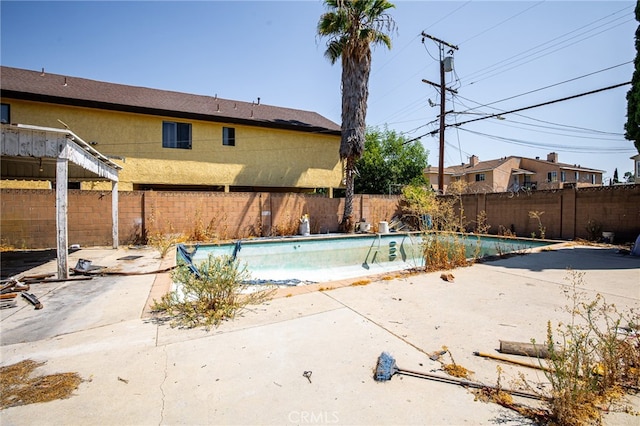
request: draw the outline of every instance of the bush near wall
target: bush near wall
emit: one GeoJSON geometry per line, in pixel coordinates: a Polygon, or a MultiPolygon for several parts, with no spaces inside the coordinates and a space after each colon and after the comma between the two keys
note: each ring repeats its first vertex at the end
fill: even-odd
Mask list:
{"type": "MultiPolygon", "coordinates": [[[[119,193],[119,228],[120,244],[144,244],[148,232],[169,232],[186,234],[201,233],[220,240],[296,234],[300,216],[308,214],[312,233],[337,233],[344,205],[344,199],[333,199],[318,195],[267,193],[175,192],[165,191],[133,191],[119,193]]],[[[485,211],[490,234],[497,234],[501,228],[509,229],[513,226],[516,235],[526,237],[537,231],[539,224],[528,215],[530,211],[545,212],[540,216],[548,239],[589,239],[588,223],[598,223],[603,231],[614,232],[616,242],[632,242],[640,233],[640,185],[621,186],[555,190],[518,193],[467,194],[461,197],[467,230],[473,231],[478,213],[485,211]]],[[[21,249],[56,248],[55,204],[55,190],[30,190],[0,189],[0,236],[3,245],[21,249]]],[[[68,201],[68,223],[69,243],[84,246],[111,246],[111,192],[70,190],[68,201]]],[[[378,222],[401,216],[398,196],[380,195],[357,195],[354,201],[354,216],[358,220],[363,218],[372,225],[372,230],[377,231],[378,222]]]]}

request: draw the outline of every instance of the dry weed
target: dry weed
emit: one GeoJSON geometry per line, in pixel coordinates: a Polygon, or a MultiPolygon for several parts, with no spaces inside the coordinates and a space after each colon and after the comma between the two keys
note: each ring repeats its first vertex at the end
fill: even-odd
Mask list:
{"type": "Polygon", "coordinates": [[[35,369],[45,364],[28,359],[8,366],[0,367],[0,409],[17,406],[69,398],[83,381],[77,373],[60,373],[41,376],[31,376],[35,369]]]}

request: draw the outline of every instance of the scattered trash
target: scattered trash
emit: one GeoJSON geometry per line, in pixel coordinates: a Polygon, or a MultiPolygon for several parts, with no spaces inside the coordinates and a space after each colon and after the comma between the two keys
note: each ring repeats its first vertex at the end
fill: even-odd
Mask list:
{"type": "Polygon", "coordinates": [[[433,361],[438,361],[442,355],[446,354],[448,352],[444,350],[439,350],[441,351],[436,351],[431,353],[429,356],[429,358],[433,361]]]}
{"type": "Polygon", "coordinates": [[[304,371],[303,373],[303,377],[307,378],[310,384],[311,382],[312,384],[311,379],[312,371],[304,371]]]}
{"type": "Polygon", "coordinates": [[[129,380],[122,378],[119,376],[116,378],[120,381],[126,383],[124,384],[128,384],[129,382],[129,380]]]}
{"type": "Polygon", "coordinates": [[[443,281],[454,282],[455,277],[450,273],[442,273],[441,275],[441,279],[445,280],[443,281]]]}
{"type": "MultiPolygon", "coordinates": [[[[25,294],[26,291],[30,290],[30,285],[21,282],[19,277],[15,276],[3,281],[3,283],[0,287],[0,309],[4,309],[13,308],[17,306],[16,298],[19,293],[23,295],[23,297],[28,298],[25,294]]],[[[36,307],[36,309],[41,309],[42,305],[40,303],[40,308],[36,307]]],[[[33,295],[28,295],[35,297],[33,295]]]]}
{"type": "MultiPolygon", "coordinates": [[[[404,369],[398,367],[394,358],[388,352],[382,352],[378,359],[374,375],[374,380],[379,381],[388,381],[396,374],[401,374],[446,383],[458,385],[465,387],[479,389],[497,389],[497,387],[490,386],[465,380],[449,377],[440,376],[427,373],[404,369]]],[[[542,399],[542,396],[516,390],[501,388],[498,390],[517,396],[535,399],[542,399]]]]}
{"type": "Polygon", "coordinates": [[[473,352],[473,355],[492,359],[509,363],[526,367],[546,371],[552,371],[548,368],[543,366],[512,359],[491,354],[479,352],[473,352]]]}
{"type": "Polygon", "coordinates": [[[42,309],[43,307],[42,303],[38,300],[36,296],[30,293],[25,292],[21,292],[22,296],[23,297],[29,301],[34,306],[36,310],[42,309]]]}
{"type": "Polygon", "coordinates": [[[79,259],[74,269],[77,271],[81,271],[86,272],[90,270],[91,268],[92,261],[91,260],[83,259],[79,259]]]}
{"type": "Polygon", "coordinates": [[[516,355],[533,357],[540,358],[549,358],[550,356],[548,349],[543,345],[538,345],[530,343],[521,342],[505,341],[500,340],[500,346],[499,351],[500,353],[516,355]]]}

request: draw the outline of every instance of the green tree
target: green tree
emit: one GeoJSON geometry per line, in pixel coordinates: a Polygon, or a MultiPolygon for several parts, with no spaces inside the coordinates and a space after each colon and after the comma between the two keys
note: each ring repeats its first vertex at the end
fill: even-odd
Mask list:
{"type": "MultiPolygon", "coordinates": [[[[625,124],[625,138],[634,142],[634,145],[640,154],[640,24],[636,30],[635,37],[636,56],[634,61],[635,69],[632,78],[632,86],[627,95],[627,121],[625,124]]],[[[640,22],[640,1],[636,2],[635,14],[636,20],[640,22]]]]}
{"type": "Polygon", "coordinates": [[[406,138],[385,127],[382,131],[378,128],[368,128],[366,134],[364,155],[355,163],[358,176],[355,180],[355,193],[375,194],[400,193],[401,187],[408,184],[425,185],[424,169],[427,165],[427,152],[419,141],[406,144],[406,138]]]}
{"type": "Polygon", "coordinates": [[[341,57],[342,71],[341,81],[342,91],[342,113],[340,155],[341,160],[345,161],[346,187],[344,212],[342,220],[342,228],[349,231],[353,230],[353,204],[355,169],[355,163],[362,155],[365,143],[367,101],[368,97],[368,84],[371,67],[371,45],[383,45],[391,49],[391,39],[389,34],[395,27],[395,23],[386,10],[396,6],[385,0],[325,0],[328,11],[321,16],[317,29],[320,37],[328,37],[325,55],[333,65],[341,57]]]}

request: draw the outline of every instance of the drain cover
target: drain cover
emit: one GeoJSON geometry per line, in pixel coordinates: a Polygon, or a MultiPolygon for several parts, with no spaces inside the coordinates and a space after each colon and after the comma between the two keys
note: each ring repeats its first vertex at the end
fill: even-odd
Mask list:
{"type": "Polygon", "coordinates": [[[136,255],[128,255],[130,256],[121,257],[123,258],[119,258],[116,260],[134,260],[142,257],[144,256],[136,255]]]}

